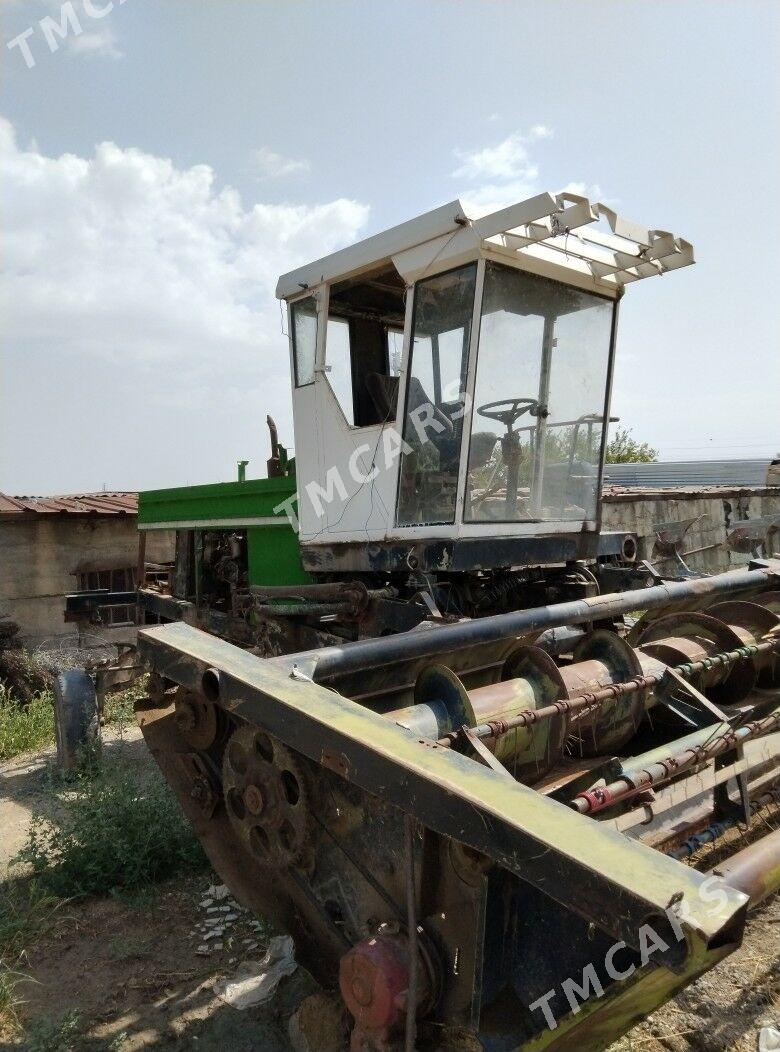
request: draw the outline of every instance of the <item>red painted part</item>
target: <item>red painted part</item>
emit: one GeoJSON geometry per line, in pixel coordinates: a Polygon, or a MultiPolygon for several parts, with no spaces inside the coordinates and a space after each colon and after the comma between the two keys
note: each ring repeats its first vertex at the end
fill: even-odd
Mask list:
{"type": "Polygon", "coordinates": [[[609,806],[613,801],[613,797],[611,791],[606,787],[596,787],[596,788],[580,792],[577,797],[587,801],[589,813],[593,813],[601,810],[609,806]]]}
{"type": "Polygon", "coordinates": [[[409,953],[406,937],[387,934],[365,940],[355,946],[341,958],[339,973],[339,984],[343,999],[361,1031],[377,1031],[383,1034],[399,1026],[404,1018],[406,997],[409,979],[409,953]]]}

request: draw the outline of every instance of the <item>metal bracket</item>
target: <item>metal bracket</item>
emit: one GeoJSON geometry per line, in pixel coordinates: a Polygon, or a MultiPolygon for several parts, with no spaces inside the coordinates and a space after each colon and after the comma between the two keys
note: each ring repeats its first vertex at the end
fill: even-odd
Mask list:
{"type": "MultiPolygon", "coordinates": [[[[714,801],[716,816],[720,818],[733,819],[738,822],[749,826],[752,813],[750,803],[750,797],[746,770],[734,777],[739,793],[739,802],[734,802],[728,794],[728,780],[716,786],[714,792],[714,801]]],[[[733,763],[735,759],[740,762],[744,756],[744,749],[741,745],[715,758],[715,770],[717,771],[733,763]]]]}
{"type": "Polygon", "coordinates": [[[464,725],[460,728],[460,732],[469,743],[476,755],[477,760],[498,773],[514,780],[512,775],[506,768],[485,745],[483,741],[473,733],[472,729],[464,725]]]}
{"type": "Polygon", "coordinates": [[[678,696],[674,696],[659,692],[659,700],[669,709],[690,725],[700,728],[708,726],[712,720],[706,717],[714,717],[717,722],[730,724],[731,720],[719,707],[698,690],[672,667],[668,667],[666,671],[665,680],[672,680],[692,700],[693,704],[688,703],[678,696]]]}

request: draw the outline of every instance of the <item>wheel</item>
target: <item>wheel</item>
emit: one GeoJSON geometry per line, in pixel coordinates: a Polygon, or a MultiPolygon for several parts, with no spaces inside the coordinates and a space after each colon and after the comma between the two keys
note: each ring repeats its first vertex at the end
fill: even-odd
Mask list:
{"type": "Polygon", "coordinates": [[[243,844],[262,864],[285,868],[300,863],[310,844],[310,816],[306,778],[295,754],[280,742],[251,725],[245,725],[234,732],[228,742],[223,761],[223,783],[228,815],[243,844]]]}
{"type": "Polygon", "coordinates": [[[67,773],[73,770],[77,763],[80,751],[95,745],[100,739],[98,707],[97,696],[93,680],[84,670],[76,669],[60,673],[54,680],[54,706],[58,763],[63,772],[67,773]]]}

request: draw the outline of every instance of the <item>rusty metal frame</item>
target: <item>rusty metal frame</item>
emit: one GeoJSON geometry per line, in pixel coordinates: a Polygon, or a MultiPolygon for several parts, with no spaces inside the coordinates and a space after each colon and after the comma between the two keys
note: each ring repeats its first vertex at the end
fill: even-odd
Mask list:
{"type": "Polygon", "coordinates": [[[513,782],[470,758],[442,748],[298,673],[258,659],[233,645],[182,623],[172,623],[139,632],[140,652],[159,675],[200,692],[206,671],[211,691],[218,684],[218,703],[237,717],[248,720],[367,791],[376,794],[439,833],[462,842],[485,855],[593,924],[636,949],[641,927],[651,921],[673,949],[664,963],[679,969],[689,956],[704,967],[703,958],[717,958],[724,944],[733,947],[742,939],[746,897],[727,888],[723,902],[715,908],[699,894],[704,878],[699,873],[584,817],[519,783],[513,782]],[[684,898],[686,906],[683,943],[676,941],[667,912],[684,898]]]}

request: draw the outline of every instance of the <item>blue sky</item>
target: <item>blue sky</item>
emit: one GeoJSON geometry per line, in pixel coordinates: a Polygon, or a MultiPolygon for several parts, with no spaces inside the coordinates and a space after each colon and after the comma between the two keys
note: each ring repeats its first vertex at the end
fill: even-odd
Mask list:
{"type": "Polygon", "coordinates": [[[69,30],[52,53],[39,20],[63,17],[59,0],[4,0],[2,11],[0,182],[5,233],[2,362],[0,368],[0,489],[15,494],[144,487],[231,478],[240,457],[259,475],[267,456],[264,417],[270,409],[290,442],[287,351],[273,290],[276,274],[460,195],[485,204],[575,184],[644,224],[680,233],[696,247],[697,266],[629,287],[621,309],[614,411],[667,459],[770,455],[780,447],[777,406],[780,382],[776,191],[780,148],[780,6],[773,0],[656,0],[486,0],[372,1],[132,0],[72,0],[81,33],[69,30]],[[33,68],[10,42],[27,30],[33,68]]]}

